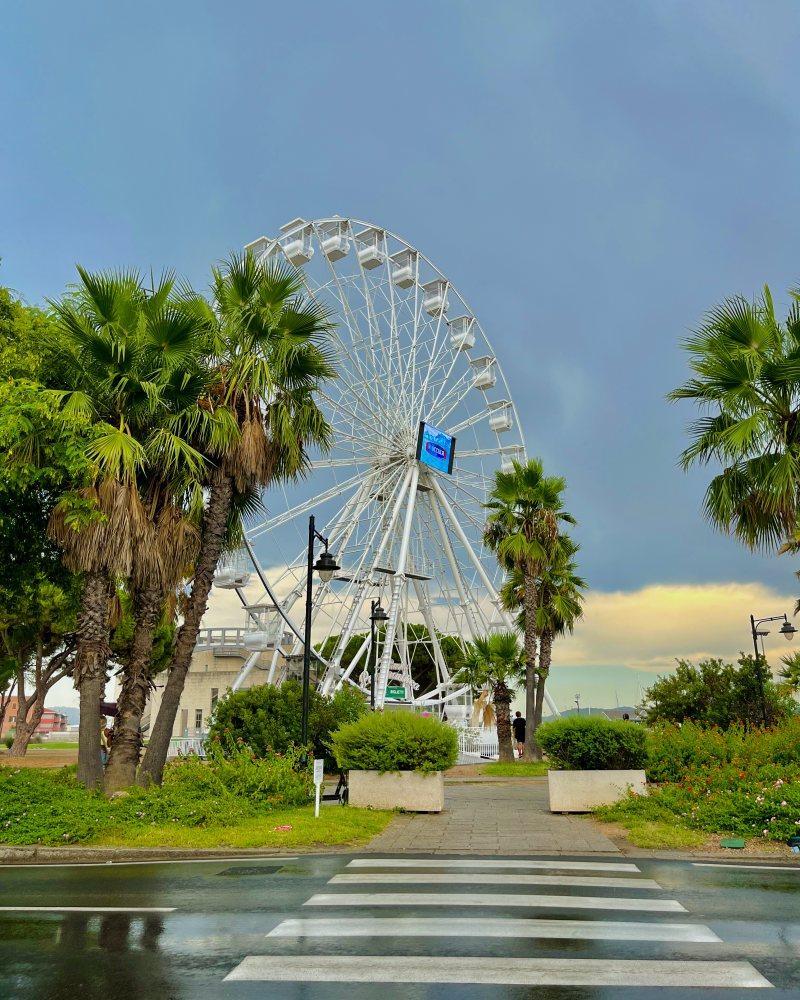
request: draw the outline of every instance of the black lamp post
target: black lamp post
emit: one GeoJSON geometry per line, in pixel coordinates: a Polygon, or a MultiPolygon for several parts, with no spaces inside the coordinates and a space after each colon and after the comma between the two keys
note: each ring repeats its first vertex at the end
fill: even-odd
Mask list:
{"type": "Polygon", "coordinates": [[[371,613],[370,617],[371,629],[370,662],[371,660],[370,679],[370,701],[371,707],[374,711],[375,705],[375,686],[376,664],[376,622],[384,622],[388,620],[388,616],[377,600],[371,601],[371,613]]]}
{"type": "Polygon", "coordinates": [[[788,620],[788,616],[784,614],[756,619],[752,614],[750,618],[755,657],[756,672],[758,681],[763,723],[765,728],[768,724],[768,720],[765,696],[764,679],[762,669],[762,657],[765,662],[766,658],[759,654],[758,645],[758,638],[762,637],[762,649],[763,647],[763,637],[768,634],[770,630],[759,630],[760,626],[768,622],[777,621],[782,621],[783,623],[779,631],[788,641],[792,641],[797,630],[788,620]]]}
{"type": "Polygon", "coordinates": [[[315,530],[315,519],[313,515],[309,519],[308,553],[307,570],[304,645],[302,691],[301,742],[303,748],[307,747],[310,689],[311,631],[312,609],[312,583],[314,569],[318,572],[323,582],[329,582],[340,567],[328,550],[328,539],[315,530]],[[314,540],[322,541],[324,549],[314,564],[314,540]]]}

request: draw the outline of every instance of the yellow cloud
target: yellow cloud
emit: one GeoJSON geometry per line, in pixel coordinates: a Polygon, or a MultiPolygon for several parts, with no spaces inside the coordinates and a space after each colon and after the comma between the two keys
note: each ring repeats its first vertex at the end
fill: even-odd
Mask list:
{"type": "MultiPolygon", "coordinates": [[[[554,660],[560,667],[602,665],[615,665],[637,670],[657,673],[672,669],[676,657],[696,660],[705,656],[733,657],[741,650],[751,650],[749,614],[762,615],[792,613],[796,597],[780,593],[759,583],[731,583],[718,584],[652,585],[633,591],[589,592],[584,617],[573,636],[559,640],[554,660]]],[[[766,654],[774,663],[788,647],[774,624],[765,642],[766,654]]]]}

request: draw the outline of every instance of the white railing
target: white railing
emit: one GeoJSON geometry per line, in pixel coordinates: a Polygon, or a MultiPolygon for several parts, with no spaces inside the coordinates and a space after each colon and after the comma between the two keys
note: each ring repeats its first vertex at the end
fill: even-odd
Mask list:
{"type": "Polygon", "coordinates": [[[198,635],[197,646],[202,647],[227,646],[228,647],[242,647],[245,630],[241,628],[225,627],[219,627],[215,628],[202,629],[198,635]]]}
{"type": "Polygon", "coordinates": [[[474,756],[480,758],[488,758],[497,757],[499,752],[498,740],[495,732],[473,727],[466,727],[458,730],[459,753],[466,756],[474,756]]]}
{"type": "Polygon", "coordinates": [[[205,740],[200,737],[182,737],[180,738],[171,738],[167,756],[170,759],[180,755],[185,756],[192,754],[201,757],[205,757],[205,740]]]}

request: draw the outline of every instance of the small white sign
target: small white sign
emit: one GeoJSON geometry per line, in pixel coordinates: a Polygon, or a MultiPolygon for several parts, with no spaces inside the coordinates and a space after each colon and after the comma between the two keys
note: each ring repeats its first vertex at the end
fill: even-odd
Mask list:
{"type": "Polygon", "coordinates": [[[318,818],[319,814],[321,789],[324,777],[324,759],[314,759],[313,778],[315,786],[315,818],[318,818]]]}

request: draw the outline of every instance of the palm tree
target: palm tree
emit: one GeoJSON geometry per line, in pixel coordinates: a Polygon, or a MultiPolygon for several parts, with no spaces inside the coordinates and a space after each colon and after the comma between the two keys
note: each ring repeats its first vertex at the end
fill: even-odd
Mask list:
{"type": "Polygon", "coordinates": [[[552,557],[562,523],[574,524],[574,518],[564,510],[562,495],[566,485],[563,477],[545,476],[541,460],[531,459],[526,463],[514,462],[511,472],[496,471],[495,484],[486,507],[489,512],[484,532],[484,543],[497,554],[500,563],[507,571],[518,570],[522,576],[523,584],[524,643],[526,667],[526,727],[525,758],[532,760],[541,756],[535,737],[535,720],[537,712],[537,614],[539,603],[537,580],[552,557]]]}
{"type": "Polygon", "coordinates": [[[783,324],[776,319],[771,293],[766,285],[761,296],[751,303],[740,296],[729,298],[710,312],[702,326],[685,344],[694,376],[668,395],[671,400],[690,399],[696,402],[704,414],[691,425],[692,442],[680,457],[684,468],[694,464],[721,463],[722,471],[712,479],[705,493],[704,513],[714,526],[733,534],[751,548],[771,549],[797,543],[800,477],[800,291],[791,292],[794,301],[783,324]]]}
{"type": "Polygon", "coordinates": [[[78,777],[91,788],[100,784],[100,701],[105,687],[109,652],[109,607],[118,579],[132,581],[137,618],[133,649],[122,688],[123,722],[118,740],[117,763],[132,752],[125,712],[127,695],[147,669],[154,628],[159,616],[151,607],[163,605],[166,589],[173,584],[175,558],[183,555],[182,539],[189,537],[181,509],[182,495],[204,468],[205,458],[186,440],[185,431],[210,424],[199,411],[198,401],[207,381],[199,362],[204,346],[190,317],[176,308],[172,300],[174,279],[166,274],[152,290],[145,289],[136,273],[90,273],[79,267],[80,282],[73,294],[53,306],[60,335],[58,346],[66,390],[57,394],[64,409],[83,413],[93,421],[96,433],[85,449],[97,472],[92,483],[64,499],[55,509],[50,526],[53,537],[61,545],[68,568],[84,575],[84,596],[79,622],[74,681],[81,694],[78,777]]]}
{"type": "Polygon", "coordinates": [[[303,278],[295,269],[275,261],[259,263],[249,254],[231,256],[224,266],[213,269],[212,303],[198,296],[188,295],[183,308],[206,328],[214,370],[212,384],[204,403],[210,412],[222,410],[230,414],[237,430],[234,438],[213,443],[207,452],[214,465],[205,484],[208,494],[201,520],[199,553],[181,627],[178,633],[162,699],[140,770],[141,783],[160,782],[177,710],[220,555],[235,525],[230,523],[237,504],[252,502],[253,494],[275,480],[296,478],[307,469],[309,447],[328,447],[331,431],[313,396],[321,382],[335,375],[325,341],[331,326],[323,309],[303,296],[303,278]]]}
{"type": "MultiPolygon", "coordinates": [[[[534,729],[541,723],[544,700],[544,690],[551,666],[553,645],[557,637],[573,631],[576,622],[583,614],[583,592],[586,588],[586,581],[577,574],[574,558],[580,548],[568,535],[560,534],[551,560],[543,569],[537,583],[539,591],[539,605],[537,611],[536,625],[539,638],[539,660],[537,668],[537,690],[534,729]]],[[[508,610],[519,610],[523,606],[524,585],[522,573],[514,569],[501,589],[501,601],[508,610]]],[[[524,628],[524,612],[520,611],[518,622],[521,632],[524,628]]]]}
{"type": "Polygon", "coordinates": [[[510,705],[514,689],[524,675],[523,657],[518,638],[513,632],[490,633],[484,637],[477,637],[467,647],[464,665],[455,677],[458,681],[469,684],[475,694],[484,699],[484,716],[486,707],[485,691],[490,692],[494,707],[498,739],[499,761],[504,762],[514,762],[510,705]]]}
{"type": "Polygon", "coordinates": [[[782,667],[778,672],[778,675],[781,679],[781,687],[791,694],[796,696],[800,691],[800,652],[794,652],[781,657],[782,667]]]}

